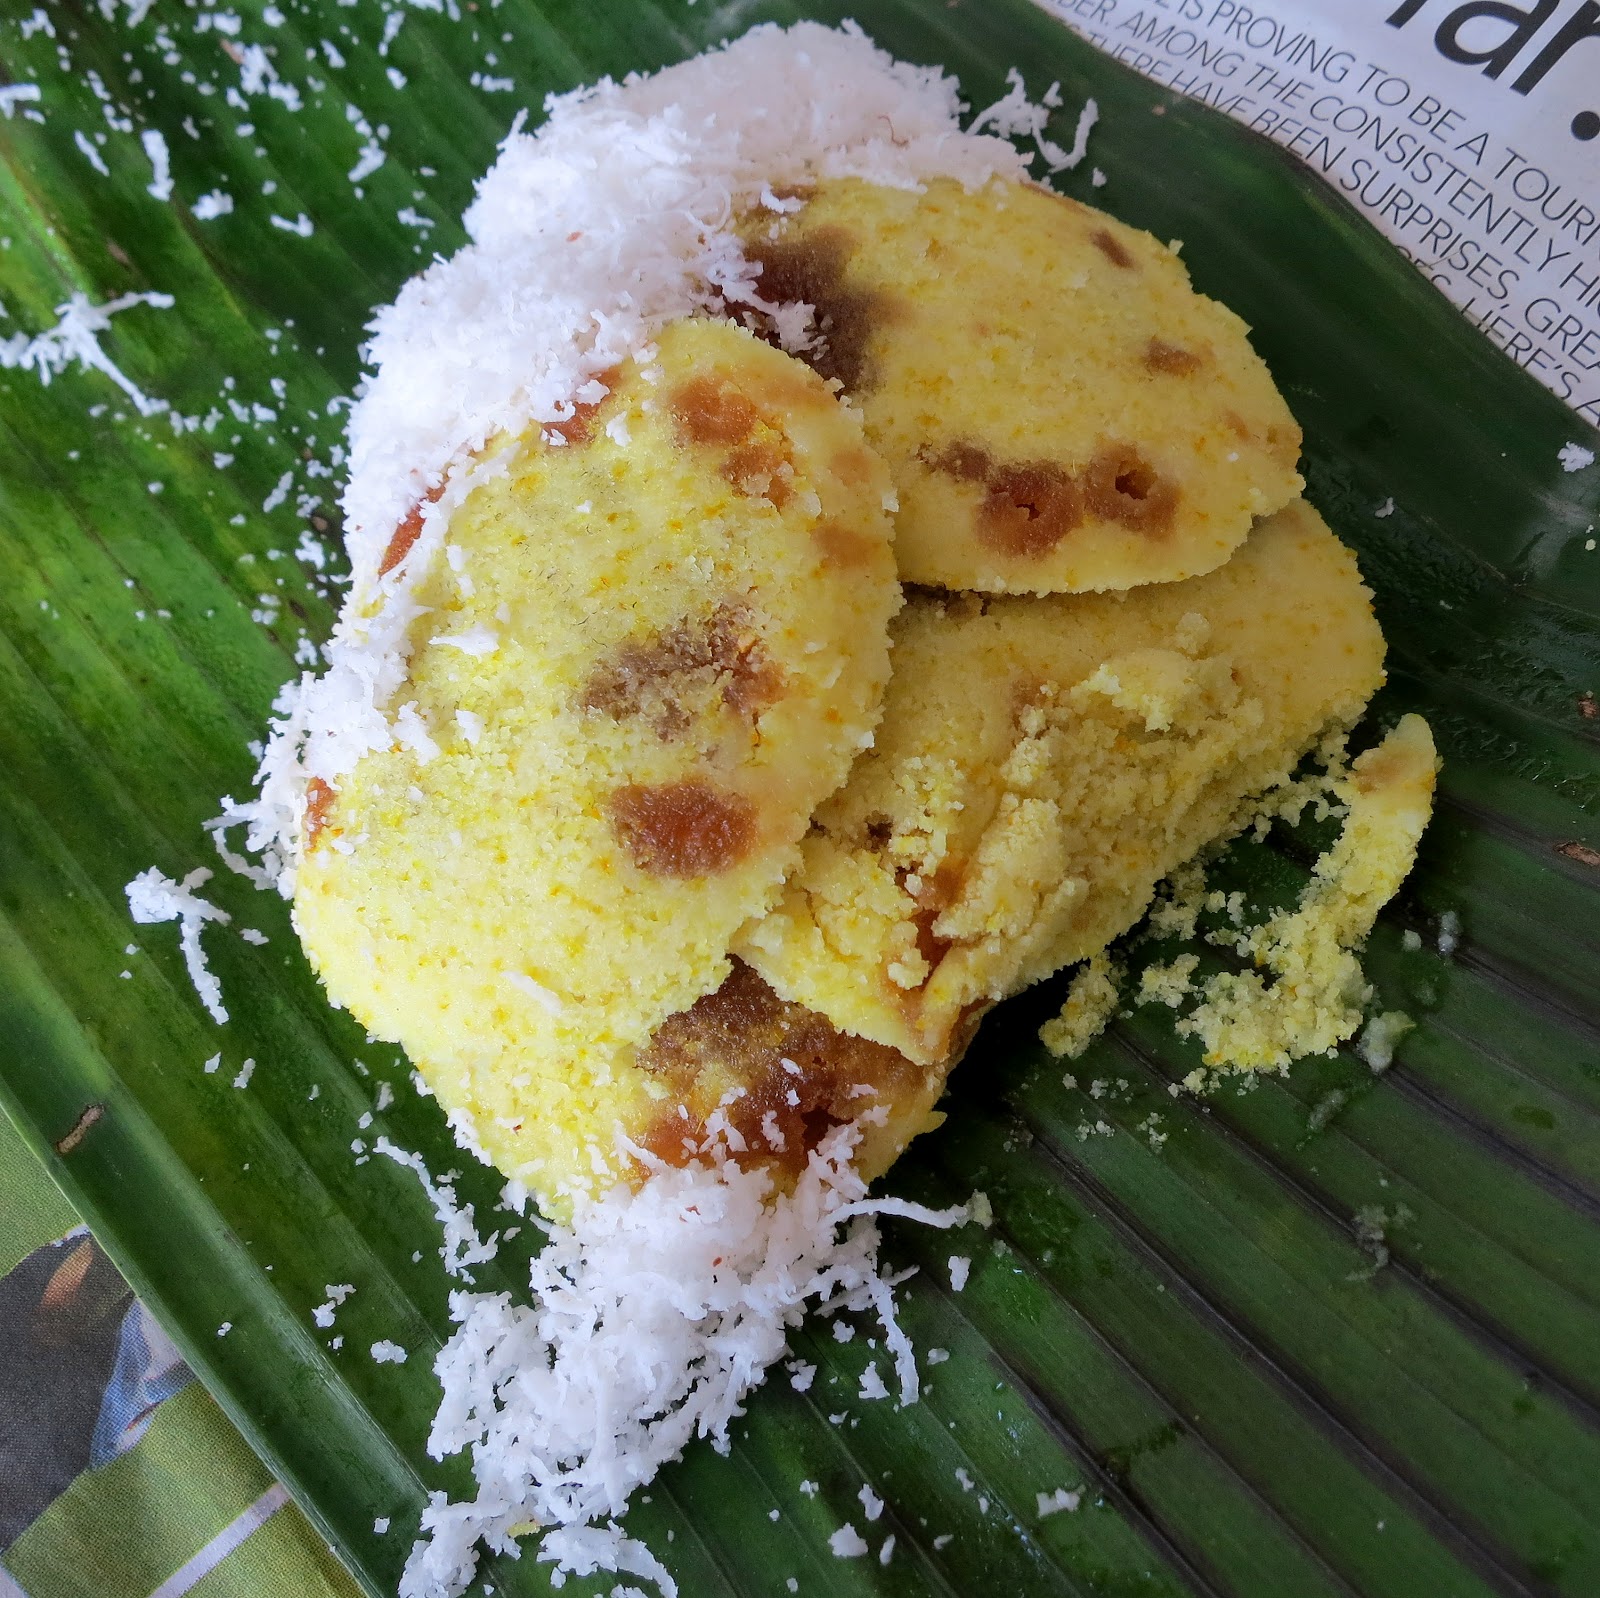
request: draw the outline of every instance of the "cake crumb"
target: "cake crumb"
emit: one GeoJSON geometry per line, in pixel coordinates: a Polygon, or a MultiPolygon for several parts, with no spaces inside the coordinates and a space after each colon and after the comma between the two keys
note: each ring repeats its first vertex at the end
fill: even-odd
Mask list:
{"type": "Polygon", "coordinates": [[[1184,953],[1168,963],[1156,963],[1142,970],[1136,1002],[1141,1005],[1154,1002],[1159,1002],[1175,1010],[1193,990],[1193,976],[1200,960],[1195,953],[1184,953]]]}
{"type": "Polygon", "coordinates": [[[1295,909],[1274,916],[1239,939],[1238,952],[1253,959],[1258,971],[1223,972],[1206,980],[1200,1005],[1177,1025],[1179,1032],[1202,1040],[1207,1066],[1240,1069],[1280,1067],[1310,1054],[1327,1053],[1354,1034],[1372,994],[1356,957],[1380,912],[1414,862],[1420,836],[1429,819],[1438,763],[1431,734],[1422,718],[1408,714],[1378,746],[1359,757],[1337,787],[1349,810],[1339,840],[1317,863],[1312,880],[1295,909]]]}
{"type": "Polygon", "coordinates": [[[1103,951],[1090,958],[1073,978],[1060,1013],[1040,1029],[1039,1039],[1052,1056],[1059,1059],[1078,1059],[1104,1029],[1115,1011],[1119,1001],[1122,972],[1103,951]]]}

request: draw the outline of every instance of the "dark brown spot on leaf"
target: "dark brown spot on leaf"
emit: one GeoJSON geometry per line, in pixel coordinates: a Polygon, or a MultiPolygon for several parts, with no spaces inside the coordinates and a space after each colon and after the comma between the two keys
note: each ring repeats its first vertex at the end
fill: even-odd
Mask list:
{"type": "Polygon", "coordinates": [[[659,876],[693,880],[730,870],[748,856],[758,840],[758,816],[753,802],[703,779],[694,778],[663,784],[628,784],[615,790],[606,804],[613,831],[640,870],[659,876]]]}
{"type": "Polygon", "coordinates": [[[1600,852],[1582,842],[1574,840],[1555,845],[1556,852],[1571,860],[1589,867],[1600,867],[1600,852]]]}
{"type": "Polygon", "coordinates": [[[1145,352],[1144,361],[1146,368],[1152,372],[1177,376],[1188,376],[1199,370],[1204,363],[1200,355],[1176,345],[1171,344],[1152,336],[1145,352]]]}
{"type": "Polygon", "coordinates": [[[844,228],[833,224],[791,237],[753,239],[744,249],[748,258],[762,269],[758,286],[763,299],[779,304],[806,303],[815,309],[815,329],[823,336],[823,347],[800,356],[820,377],[838,380],[850,394],[869,391],[877,381],[871,353],[872,336],[879,325],[894,315],[893,299],[881,291],[851,283],[848,270],[858,241],[844,228]]]}
{"type": "Polygon", "coordinates": [[[1103,228],[1095,231],[1091,236],[1091,242],[1116,266],[1123,269],[1133,269],[1137,266],[1134,257],[1120,240],[1107,230],[1103,228]]]}
{"type": "Polygon", "coordinates": [[[896,1050],[837,1030],[823,1015],[781,999],[757,973],[738,959],[721,987],[684,1012],[665,1021],[638,1056],[637,1064],[671,1089],[670,1106],[638,1141],[656,1156],[674,1165],[685,1165],[705,1133],[705,1123],[719,1106],[755,1160],[797,1174],[827,1131],[920,1082],[924,1071],[896,1050]],[[851,1092],[858,1086],[876,1090],[877,1096],[851,1092]]]}
{"type": "Polygon", "coordinates": [[[91,1129],[104,1115],[104,1106],[99,1103],[92,1103],[83,1110],[67,1133],[53,1144],[55,1152],[60,1156],[64,1157],[72,1153],[91,1129]]]}

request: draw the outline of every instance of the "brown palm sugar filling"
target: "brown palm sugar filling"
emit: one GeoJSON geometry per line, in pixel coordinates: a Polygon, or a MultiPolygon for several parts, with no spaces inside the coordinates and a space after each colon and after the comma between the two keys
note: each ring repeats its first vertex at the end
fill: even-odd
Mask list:
{"type": "Polygon", "coordinates": [[[830,224],[799,238],[758,239],[745,244],[745,256],[760,267],[759,289],[764,299],[777,304],[806,303],[814,308],[816,330],[823,336],[820,348],[797,356],[826,380],[838,380],[849,394],[861,394],[876,386],[877,376],[869,347],[875,329],[897,312],[893,298],[881,290],[865,288],[850,281],[849,266],[858,242],[849,229],[830,224]]]}
{"type": "Polygon", "coordinates": [[[1149,341],[1144,358],[1144,364],[1148,370],[1166,375],[1183,376],[1193,375],[1204,363],[1203,358],[1194,352],[1169,343],[1157,337],[1152,337],[1149,341]]]}
{"type": "Polygon", "coordinates": [[[624,642],[594,669],[579,699],[581,708],[618,718],[643,717],[663,741],[672,741],[687,733],[694,720],[685,703],[703,699],[714,686],[723,705],[750,723],[785,694],[784,672],[768,658],[748,613],[736,605],[723,605],[704,618],[683,620],[662,631],[624,642]]]}
{"type": "Polygon", "coordinates": [[[975,523],[978,541],[1000,553],[1019,558],[1039,558],[1049,553],[1089,515],[1155,537],[1170,531],[1178,503],[1177,487],[1163,479],[1135,448],[1120,444],[1106,445],[1079,474],[1049,461],[998,463],[982,445],[957,440],[936,453],[923,450],[920,456],[931,469],[984,488],[975,523]]]}
{"type": "Polygon", "coordinates": [[[823,1015],[781,999],[756,972],[736,958],[731,974],[716,991],[662,1024],[637,1057],[637,1064],[668,1090],[663,1109],[638,1142],[654,1156],[672,1165],[688,1164],[707,1137],[707,1123],[719,1109],[732,1132],[753,1153],[794,1174],[803,1169],[808,1154],[832,1127],[848,1122],[876,1104],[890,1102],[921,1083],[925,1072],[897,1050],[837,1030],[823,1015]]]}
{"type": "Polygon", "coordinates": [[[1136,262],[1133,256],[1121,242],[1106,229],[1098,229],[1091,236],[1091,242],[1118,268],[1130,270],[1136,269],[1136,262]]]}
{"type": "Polygon", "coordinates": [[[321,778],[312,776],[306,785],[306,803],[303,821],[303,849],[308,852],[316,843],[327,823],[329,812],[335,798],[335,789],[321,778]]]}
{"type": "Polygon", "coordinates": [[[719,474],[744,497],[766,499],[780,511],[792,497],[794,468],[780,424],[735,384],[715,374],[701,374],[674,388],[667,400],[679,445],[727,449],[719,474]],[[778,436],[755,440],[752,436],[762,422],[775,430],[778,436]]]}
{"type": "Polygon", "coordinates": [[[694,778],[663,784],[627,784],[613,791],[605,805],[612,830],[637,866],[652,875],[689,879],[707,877],[733,868],[749,855],[757,841],[759,829],[756,809],[749,799],[702,779],[694,778]]]}
{"type": "Polygon", "coordinates": [[[793,465],[787,452],[774,440],[769,439],[740,445],[731,450],[720,468],[721,475],[741,494],[750,498],[764,498],[780,511],[792,497],[793,465]]]}
{"type": "MultiPolygon", "coordinates": [[[[934,924],[959,895],[965,868],[961,862],[952,858],[946,860],[930,878],[924,880],[920,892],[915,895],[917,909],[912,918],[916,931],[918,952],[930,968],[922,985],[924,989],[945,955],[954,945],[954,941],[938,935],[934,930],[934,924]]],[[[907,872],[899,873],[900,884],[904,888],[907,872]]]]}
{"type": "Polygon", "coordinates": [[[423,494],[413,508],[399,524],[392,535],[378,569],[378,574],[381,578],[399,566],[415,545],[423,530],[423,514],[426,507],[438,499],[445,487],[442,483],[423,494]]]}
{"type": "Polygon", "coordinates": [[[761,420],[761,412],[753,400],[735,385],[715,374],[699,374],[674,388],[667,400],[678,441],[681,445],[730,446],[745,443],[761,420]]]}
{"type": "Polygon", "coordinates": [[[605,386],[607,392],[598,399],[588,402],[574,402],[571,414],[542,424],[545,433],[559,436],[567,446],[588,443],[592,436],[595,416],[615,389],[620,368],[614,366],[595,375],[594,380],[605,386]]]}

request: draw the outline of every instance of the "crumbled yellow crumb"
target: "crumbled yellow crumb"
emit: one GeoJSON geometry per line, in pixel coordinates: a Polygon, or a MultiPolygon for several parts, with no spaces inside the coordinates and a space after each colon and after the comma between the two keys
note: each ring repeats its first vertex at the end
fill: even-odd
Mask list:
{"type": "Polygon", "coordinates": [[[1198,965],[1198,955],[1186,952],[1169,963],[1151,965],[1142,972],[1137,1002],[1142,1005],[1153,1002],[1160,1002],[1175,1009],[1192,990],[1192,976],[1198,965]]]}
{"type": "Polygon", "coordinates": [[[1119,999],[1122,972],[1104,952],[1092,957],[1074,977],[1060,1014],[1041,1028],[1038,1038],[1055,1058],[1077,1059],[1104,1029],[1115,1010],[1119,999]]]}
{"type": "Polygon", "coordinates": [[[1201,1005],[1179,1024],[1179,1031],[1202,1039],[1207,1065],[1240,1068],[1280,1067],[1309,1054],[1328,1052],[1355,1033],[1371,994],[1355,952],[1364,944],[1378,914],[1413,864],[1419,839],[1431,813],[1437,761],[1431,733],[1422,718],[1408,714],[1378,747],[1361,756],[1335,790],[1349,809],[1339,841],[1318,861],[1313,879],[1295,910],[1274,916],[1239,942],[1261,970],[1215,975],[1206,982],[1201,1005]]]}
{"type": "Polygon", "coordinates": [[[1206,894],[1203,858],[1198,856],[1181,865],[1170,874],[1149,913],[1148,924],[1153,934],[1188,939],[1196,936],[1198,917],[1203,907],[1206,894]]]}

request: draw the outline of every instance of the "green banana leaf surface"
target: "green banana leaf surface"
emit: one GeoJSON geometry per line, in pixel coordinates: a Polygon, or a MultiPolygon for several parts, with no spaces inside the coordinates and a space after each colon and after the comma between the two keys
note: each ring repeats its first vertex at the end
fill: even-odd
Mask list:
{"type": "MultiPolygon", "coordinates": [[[[1016,65],[1034,96],[1061,81],[1050,136],[1067,145],[1084,97],[1099,101],[1090,159],[1058,185],[1183,245],[1196,285],[1239,311],[1305,427],[1308,494],[1358,554],[1390,643],[1390,677],[1363,738],[1414,708],[1431,720],[1446,765],[1418,868],[1381,921],[1365,959],[1380,1005],[1417,1020],[1383,1074],[1349,1050],[1200,1098],[1172,1091],[1199,1061],[1162,1006],[1133,1009],[1065,1076],[1034,1040],[1062,979],[995,1012],[952,1082],[944,1128],[915,1145],[886,1186],[934,1204],[989,1194],[993,1228],[885,1227],[918,1348],[949,1350],[914,1407],[859,1399],[873,1327],[842,1343],[823,1324],[792,1339],[819,1374],[805,1394],[780,1376],[755,1394],[724,1458],[702,1445],[664,1473],[627,1517],[695,1598],[781,1593],[1205,1595],[1432,1598],[1600,1593],[1600,729],[1591,695],[1600,688],[1600,471],[1565,473],[1557,453],[1590,431],[1480,336],[1334,193],[1263,142],[1111,64],[1025,0],[866,0],[848,7],[667,0],[280,0],[280,4],[0,4],[0,84],[38,84],[0,130],[0,524],[0,1102],[237,1423],[373,1594],[392,1594],[428,1491],[470,1486],[462,1461],[428,1459],[433,1355],[450,1331],[437,1221],[413,1174],[371,1152],[380,1134],[447,1171],[492,1226],[499,1180],[461,1155],[404,1061],[325,1004],[277,898],[222,870],[206,889],[234,918],[203,933],[230,1017],[216,1026],[187,981],[174,926],[133,927],[123,885],[151,864],[175,878],[216,859],[201,824],[246,790],[274,693],[329,631],[339,598],[338,443],[367,317],[429,258],[461,244],[460,214],[518,109],[598,76],[666,65],[763,20],[854,18],[895,55],[955,71],[974,106],[997,99],[1016,65]],[[18,352],[68,304],[159,294],[122,309],[54,366],[18,352]],[[827,1537],[848,1520],[869,1535],[868,1557],[835,1559],[827,1537]],[[328,1330],[311,1313],[339,1282],[357,1287],[328,1330]],[[1078,1507],[1041,1518],[1038,1497],[1077,1491],[1078,1507]],[[369,1357],[379,1338],[409,1349],[404,1365],[369,1357]],[[857,1494],[869,1482],[887,1507],[869,1524],[857,1494]],[[952,1291],[949,1256],[971,1259],[970,1280],[952,1291]]],[[[1329,832],[1311,825],[1233,847],[1213,881],[1263,907],[1292,899],[1329,832]]],[[[530,1226],[476,1274],[479,1290],[525,1290],[530,1226]]],[[[486,1561],[480,1590],[544,1592],[550,1571],[532,1558],[486,1561]]]]}

